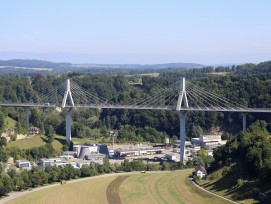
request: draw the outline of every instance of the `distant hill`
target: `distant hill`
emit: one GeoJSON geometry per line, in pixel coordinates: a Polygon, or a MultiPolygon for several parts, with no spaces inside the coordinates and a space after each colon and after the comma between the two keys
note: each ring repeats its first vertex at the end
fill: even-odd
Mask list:
{"type": "Polygon", "coordinates": [[[17,67],[37,68],[54,68],[66,66],[70,66],[73,64],[69,63],[56,63],[48,61],[40,60],[27,60],[17,59],[13,59],[11,60],[0,60],[0,66],[17,67]]]}
{"type": "Polygon", "coordinates": [[[0,66],[14,66],[19,67],[40,68],[53,68],[64,67],[85,68],[94,68],[92,67],[99,68],[105,67],[108,68],[133,68],[142,69],[146,68],[151,69],[175,68],[197,68],[204,67],[204,65],[192,63],[176,63],[156,64],[143,64],[145,65],[139,64],[74,64],[65,62],[61,63],[56,63],[48,61],[40,60],[32,60],[26,59],[28,60],[18,59],[14,59],[10,60],[0,60],[0,66]]]}
{"type": "Polygon", "coordinates": [[[178,63],[156,64],[143,64],[145,65],[137,64],[74,64],[66,62],[57,63],[43,60],[27,59],[26,60],[20,59],[13,59],[9,60],[0,60],[0,76],[11,76],[15,75],[26,76],[41,74],[59,74],[73,72],[80,72],[96,74],[116,75],[139,74],[157,72],[163,69],[184,69],[201,68],[205,66],[193,63],[178,63]]]}
{"type": "Polygon", "coordinates": [[[167,63],[163,64],[79,64],[75,66],[80,67],[98,67],[117,68],[127,68],[146,69],[159,69],[172,68],[177,69],[181,68],[185,69],[196,68],[201,68],[205,66],[205,65],[193,63],[167,63]]]}

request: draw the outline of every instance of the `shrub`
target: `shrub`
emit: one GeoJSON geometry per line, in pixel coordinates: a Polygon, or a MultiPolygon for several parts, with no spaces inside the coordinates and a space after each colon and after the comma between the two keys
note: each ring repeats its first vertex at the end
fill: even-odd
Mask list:
{"type": "Polygon", "coordinates": [[[237,186],[240,187],[244,185],[244,180],[241,178],[240,177],[237,181],[237,186]]]}

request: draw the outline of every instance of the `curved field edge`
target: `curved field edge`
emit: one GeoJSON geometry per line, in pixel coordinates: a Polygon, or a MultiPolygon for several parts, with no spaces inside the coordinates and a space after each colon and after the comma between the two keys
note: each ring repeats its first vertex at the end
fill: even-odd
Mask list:
{"type": "Polygon", "coordinates": [[[189,174],[191,174],[192,170],[181,170],[183,171],[169,172],[164,172],[159,174],[151,173],[141,174],[129,176],[120,186],[119,194],[123,203],[128,204],[136,204],[155,203],[159,204],[163,203],[176,204],[188,203],[199,204],[206,203],[210,204],[215,203],[219,204],[222,203],[231,203],[223,199],[210,194],[199,189],[190,182],[187,178],[189,174]]]}
{"type": "Polygon", "coordinates": [[[202,203],[229,203],[221,199],[203,192],[195,187],[193,188],[192,184],[187,180],[187,177],[193,170],[180,170],[182,171],[170,172],[148,172],[144,174],[136,172],[119,174],[111,174],[69,181],[66,185],[55,184],[52,188],[48,185],[46,189],[39,190],[35,188],[32,193],[26,192],[27,194],[13,199],[5,203],[8,204],[21,204],[28,203],[26,204],[52,203],[56,204],[61,203],[83,203],[111,203],[111,198],[107,196],[107,189],[114,180],[120,177],[127,176],[126,178],[117,184],[119,197],[122,203],[126,204],[135,203],[189,203],[193,204],[202,203]]]}

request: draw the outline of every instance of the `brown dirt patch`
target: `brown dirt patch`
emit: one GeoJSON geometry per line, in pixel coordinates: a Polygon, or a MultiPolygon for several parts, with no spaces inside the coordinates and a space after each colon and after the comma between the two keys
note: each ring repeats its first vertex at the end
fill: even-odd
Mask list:
{"type": "Polygon", "coordinates": [[[119,193],[119,188],[121,184],[125,179],[129,177],[130,176],[119,176],[108,185],[106,192],[107,199],[109,204],[122,204],[122,203],[119,193]]]}

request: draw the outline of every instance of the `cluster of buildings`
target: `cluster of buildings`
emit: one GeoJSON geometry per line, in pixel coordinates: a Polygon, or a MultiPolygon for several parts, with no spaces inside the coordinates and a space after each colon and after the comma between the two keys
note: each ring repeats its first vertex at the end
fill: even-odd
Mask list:
{"type": "MultiPolygon", "coordinates": [[[[142,156],[143,157],[150,158],[154,155],[165,154],[161,158],[171,161],[178,161],[177,157],[179,153],[180,149],[180,140],[176,140],[172,143],[173,151],[169,150],[169,139],[165,140],[165,144],[153,146],[145,146],[139,145],[130,147],[114,149],[108,149],[106,145],[95,144],[81,145],[73,145],[73,151],[65,151],[62,156],[55,158],[42,158],[34,164],[45,167],[49,165],[54,167],[63,166],[68,164],[76,168],[81,168],[85,164],[89,165],[94,162],[95,163],[103,164],[103,159],[107,156],[115,158],[121,158],[142,156]]],[[[213,150],[218,147],[225,144],[227,140],[222,140],[220,135],[202,135],[198,138],[192,138],[191,141],[185,141],[185,158],[191,159],[195,156],[200,149],[205,149],[211,157],[213,154],[213,150]]],[[[15,164],[18,167],[25,169],[31,169],[31,164],[29,161],[21,160],[17,160],[15,164]]]]}
{"type": "MultiPolygon", "coordinates": [[[[94,162],[95,163],[103,164],[103,159],[104,159],[106,155],[99,152],[100,148],[100,145],[94,144],[90,144],[88,145],[74,145],[73,147],[73,151],[67,151],[63,152],[63,155],[55,158],[43,158],[39,159],[36,163],[33,163],[33,165],[43,166],[41,167],[51,166],[55,167],[68,165],[68,164],[75,168],[80,168],[85,164],[89,165],[94,162]]],[[[32,168],[31,162],[26,160],[16,160],[15,163],[16,167],[24,169],[29,170],[32,168]]]]}

